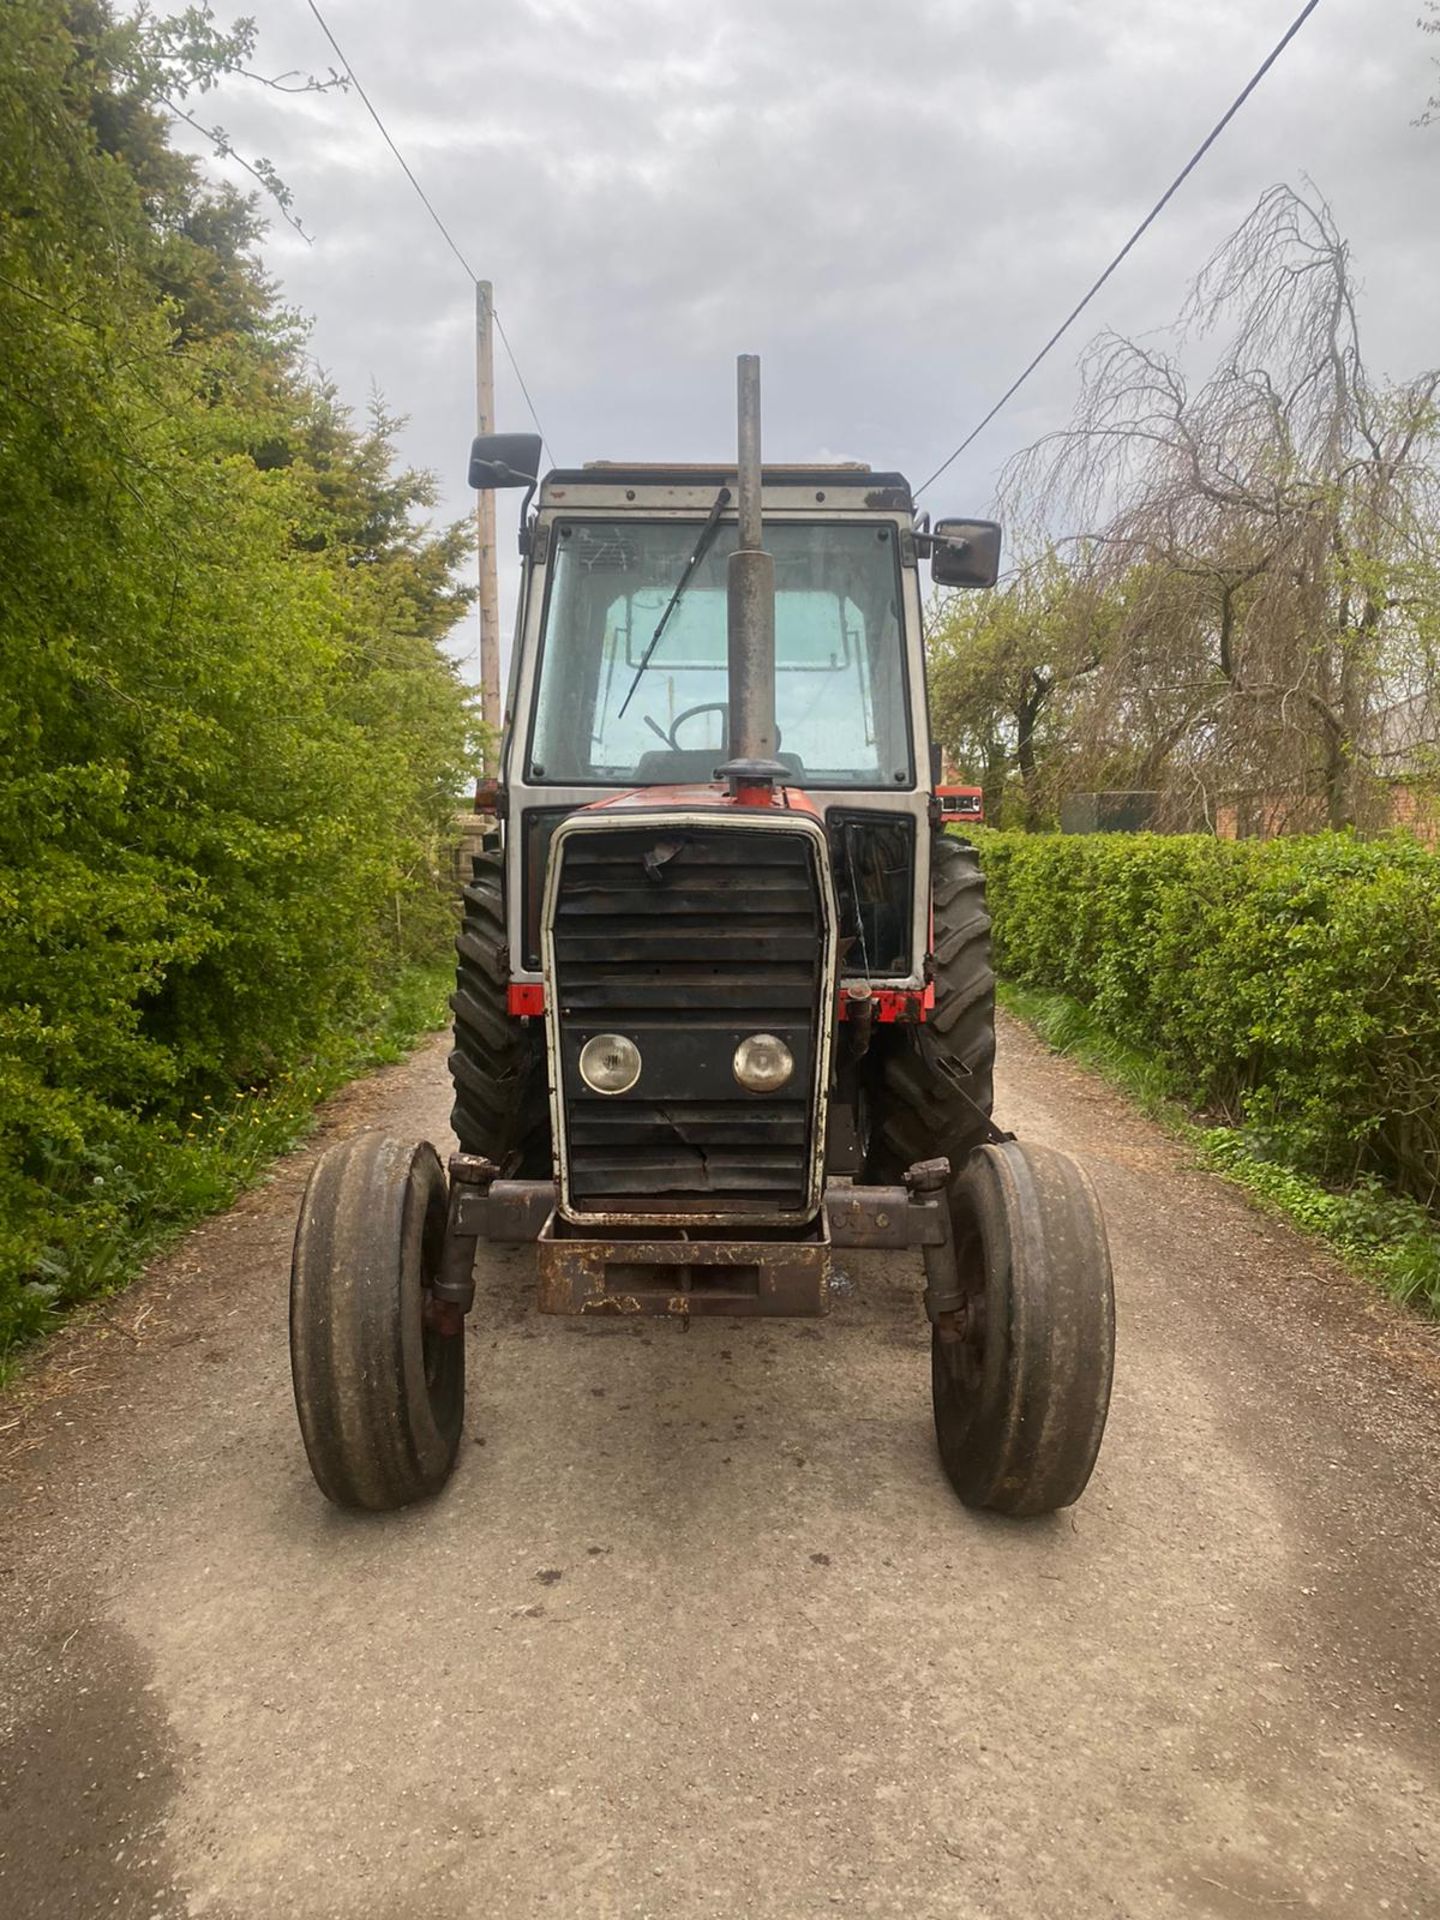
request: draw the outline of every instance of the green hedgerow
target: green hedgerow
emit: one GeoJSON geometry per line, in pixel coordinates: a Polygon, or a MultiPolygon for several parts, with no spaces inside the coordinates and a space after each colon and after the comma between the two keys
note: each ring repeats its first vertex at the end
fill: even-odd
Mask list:
{"type": "Polygon", "coordinates": [[[1440,860],[1403,834],[1365,843],[1344,835],[1230,843],[1197,836],[1023,834],[978,832],[995,930],[998,968],[1008,979],[1078,999],[1107,1031],[1161,1063],[1174,1093],[1190,1109],[1264,1139],[1273,1158],[1327,1181],[1350,1184],[1367,1176],[1431,1209],[1440,1195],[1440,860]]]}

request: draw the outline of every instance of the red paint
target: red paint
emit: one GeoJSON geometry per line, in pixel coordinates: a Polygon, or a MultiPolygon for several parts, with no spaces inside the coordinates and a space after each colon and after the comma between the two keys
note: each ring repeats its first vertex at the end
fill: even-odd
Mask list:
{"type": "MultiPolygon", "coordinates": [[[[874,1020],[880,1024],[902,1023],[914,1024],[923,1022],[934,1003],[934,989],[932,984],[922,988],[874,988],[870,996],[874,1020]]],[[[852,1020],[857,1017],[859,1003],[851,1000],[843,985],[840,990],[838,1016],[841,1021],[852,1020]]]]}
{"type": "MultiPolygon", "coordinates": [[[[922,1022],[934,1005],[934,986],[930,984],[923,988],[878,988],[872,990],[873,1017],[880,1024],[922,1022]]],[[[544,984],[514,982],[508,986],[508,1011],[511,1017],[539,1017],[545,1013],[544,984]]],[[[842,1021],[856,1018],[855,1006],[843,986],[840,990],[838,1016],[842,1021]]]]}
{"type": "Polygon", "coordinates": [[[642,788],[607,797],[590,804],[583,811],[664,813],[672,810],[689,812],[730,811],[743,807],[780,808],[819,816],[819,810],[809,796],[800,789],[781,786],[746,786],[733,793],[721,782],[702,785],[642,788]]]}
{"type": "Polygon", "coordinates": [[[941,808],[942,818],[945,824],[960,823],[983,824],[983,788],[957,784],[943,784],[935,788],[935,797],[941,808]]]}

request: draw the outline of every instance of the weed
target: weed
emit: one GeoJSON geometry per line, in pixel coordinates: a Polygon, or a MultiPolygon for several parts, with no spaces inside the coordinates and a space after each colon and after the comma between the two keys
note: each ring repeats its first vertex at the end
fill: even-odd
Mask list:
{"type": "Polygon", "coordinates": [[[67,1164],[45,1215],[25,1223],[33,1249],[24,1260],[24,1277],[0,1290],[0,1388],[7,1381],[23,1348],[57,1327],[68,1309],[81,1302],[116,1292],[132,1281],[144,1263],[197,1221],[227,1206],[314,1127],[317,1107],[327,1096],[368,1068],[401,1060],[423,1034],[444,1026],[452,971],[445,966],[413,964],[401,972],[380,1000],[348,1030],[337,1031],[309,1055],[264,1083],[204,1102],[177,1121],[113,1112],[99,1136],[88,1141],[82,1161],[67,1164]]]}

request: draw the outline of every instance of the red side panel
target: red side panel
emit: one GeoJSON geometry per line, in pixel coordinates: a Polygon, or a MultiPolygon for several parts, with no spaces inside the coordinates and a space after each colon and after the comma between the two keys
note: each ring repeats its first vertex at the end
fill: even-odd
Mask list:
{"type": "MultiPolygon", "coordinates": [[[[934,988],[932,983],[922,988],[875,988],[871,997],[875,1021],[880,1024],[904,1023],[913,1024],[923,1023],[934,1004],[934,988]]],[[[851,1000],[842,984],[839,998],[838,1017],[842,1022],[856,1018],[856,1003],[851,1000]]]]}

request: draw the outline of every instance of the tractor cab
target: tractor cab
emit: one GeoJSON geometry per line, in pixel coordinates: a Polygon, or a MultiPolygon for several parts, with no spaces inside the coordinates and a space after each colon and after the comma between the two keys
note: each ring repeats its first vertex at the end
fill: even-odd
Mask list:
{"type": "MultiPolygon", "coordinates": [[[[546,476],[527,535],[526,575],[508,693],[501,780],[507,812],[506,878],[517,986],[543,987],[538,908],[551,836],[560,820],[606,796],[680,786],[715,786],[717,771],[739,751],[731,721],[728,575],[740,541],[737,474],[724,468],[596,466],[546,476]]],[[[886,990],[892,1016],[906,993],[917,1010],[925,988],[928,899],[914,878],[928,866],[931,804],[918,553],[909,490],[902,477],[854,466],[764,469],[759,493],[766,550],[773,563],[773,728],[763,745],[778,764],[773,786],[806,793],[828,837],[843,917],[843,975],[886,990]]]]}

